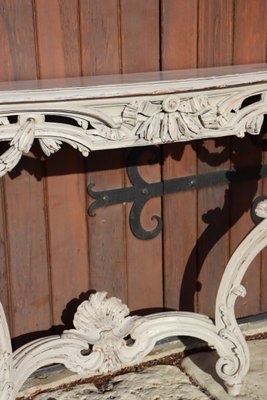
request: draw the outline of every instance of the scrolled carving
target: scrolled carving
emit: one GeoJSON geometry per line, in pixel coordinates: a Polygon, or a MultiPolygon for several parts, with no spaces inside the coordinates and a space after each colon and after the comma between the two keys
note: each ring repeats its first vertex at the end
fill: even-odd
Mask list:
{"type": "Polygon", "coordinates": [[[74,104],[70,106],[66,104],[60,106],[40,105],[33,111],[17,105],[10,115],[5,110],[0,117],[0,133],[6,140],[10,140],[10,148],[0,156],[0,176],[13,169],[23,155],[29,151],[35,138],[39,140],[42,150],[48,156],[58,151],[64,142],[79,150],[84,156],[88,156],[90,149],[105,149],[117,147],[123,147],[171,142],[187,141],[195,139],[233,135],[243,137],[246,132],[253,135],[259,134],[263,120],[263,114],[267,111],[266,96],[258,95],[259,100],[245,107],[245,100],[253,97],[252,89],[242,90],[238,93],[229,91],[229,93],[214,97],[212,91],[188,95],[177,93],[160,96],[151,95],[144,99],[135,98],[126,104],[116,99],[112,103],[104,107],[105,113],[97,106],[74,104]],[[18,122],[14,122],[15,116],[18,122]]]}
{"type": "Polygon", "coordinates": [[[101,355],[101,364],[98,369],[102,372],[104,372],[121,367],[124,365],[121,355],[122,349],[126,347],[125,337],[129,335],[138,317],[130,317],[128,307],[115,297],[107,298],[107,292],[100,292],[91,295],[89,300],[82,303],[78,308],[73,321],[75,328],[64,332],[62,338],[76,338],[84,340],[89,344],[93,345],[92,352],[101,355]]]}
{"type": "Polygon", "coordinates": [[[7,172],[13,169],[16,164],[18,163],[21,158],[23,153],[28,153],[31,147],[34,140],[35,126],[35,120],[33,117],[29,117],[24,121],[22,121],[18,130],[14,137],[10,143],[10,147],[5,153],[0,156],[0,176],[3,176],[7,172]]]}
{"type": "MultiPolygon", "coordinates": [[[[212,101],[208,95],[198,95],[186,97],[182,97],[175,94],[169,95],[162,100],[150,100],[134,101],[126,105],[122,112],[120,125],[113,127],[108,126],[105,122],[99,121],[91,123],[93,127],[92,134],[113,141],[129,140],[134,135],[138,143],[142,144],[146,142],[160,143],[184,141],[200,138],[220,136],[220,132],[224,132],[225,135],[235,135],[241,137],[247,132],[253,135],[259,134],[263,121],[263,114],[262,109],[257,110],[254,104],[246,106],[244,111],[243,103],[248,93],[244,93],[244,97],[235,94],[221,100],[212,101]]],[[[261,99],[258,103],[264,103],[261,99]]]]}
{"type": "MultiPolygon", "coordinates": [[[[13,169],[19,162],[23,154],[27,154],[30,150],[35,139],[38,138],[41,148],[48,157],[60,149],[63,141],[81,152],[84,156],[88,156],[89,152],[88,147],[81,143],[79,139],[77,140],[74,133],[73,137],[64,137],[67,135],[62,135],[62,140],[58,139],[56,135],[60,136],[60,130],[57,126],[58,133],[55,133],[55,137],[51,137],[44,135],[44,137],[40,137],[40,131],[45,131],[46,128],[49,129],[49,122],[45,122],[45,114],[33,113],[24,113],[17,116],[18,122],[11,124],[7,117],[0,117],[0,126],[7,129],[13,129],[15,132],[14,138],[10,141],[10,148],[3,153],[0,157],[0,177],[13,169]]],[[[75,129],[80,129],[82,134],[86,136],[86,130],[88,126],[88,122],[78,118],[74,118],[81,127],[75,129]]]]}
{"type": "Polygon", "coordinates": [[[267,223],[267,219],[264,219],[259,225],[255,227],[239,246],[232,256],[225,270],[219,289],[216,301],[216,326],[218,330],[218,335],[222,338],[226,352],[221,355],[216,367],[218,375],[222,377],[227,383],[230,393],[234,394],[238,393],[240,386],[249,369],[249,354],[248,347],[236,320],[234,307],[238,296],[244,297],[246,294],[246,290],[241,282],[251,262],[263,248],[267,243],[266,239],[267,223]]]}
{"type": "Polygon", "coordinates": [[[8,328],[3,308],[0,302],[0,400],[13,400],[13,391],[14,387],[13,376],[13,360],[12,355],[11,342],[8,328]]]}

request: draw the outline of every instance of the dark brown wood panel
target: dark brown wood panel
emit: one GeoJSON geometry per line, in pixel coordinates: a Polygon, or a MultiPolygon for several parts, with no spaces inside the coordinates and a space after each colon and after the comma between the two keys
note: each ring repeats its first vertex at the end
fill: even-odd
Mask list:
{"type": "MultiPolygon", "coordinates": [[[[61,151],[47,159],[45,164],[47,176],[45,180],[47,193],[47,206],[48,214],[50,263],[52,288],[53,324],[61,323],[61,315],[67,304],[74,298],[79,297],[81,293],[87,291],[89,287],[88,254],[87,243],[86,188],[84,174],[84,159],[80,153],[66,145],[61,151]]],[[[36,0],[35,5],[38,46],[39,73],[41,78],[76,76],[80,75],[81,71],[80,49],[79,12],[77,0],[69,0],[65,2],[61,0],[36,0]]]]}
{"type": "MultiPolygon", "coordinates": [[[[193,310],[196,287],[196,254],[195,250],[196,238],[196,191],[188,191],[167,196],[163,199],[164,237],[164,304],[167,308],[187,310],[193,310]]],[[[193,68],[197,67],[197,18],[198,2],[194,0],[186,1],[180,0],[162,1],[161,22],[161,66],[163,70],[193,68]],[[184,40],[179,40],[182,36],[184,40]]],[[[163,147],[163,179],[169,179],[196,174],[196,153],[190,144],[171,144],[163,147]]]]}
{"type": "MultiPolygon", "coordinates": [[[[160,46],[159,11],[159,0],[121,0],[121,33],[122,65],[122,72],[125,73],[145,71],[154,71],[159,69],[160,46]]],[[[162,307],[162,257],[161,234],[152,240],[142,241],[133,236],[128,224],[130,209],[131,205],[127,204],[126,209],[126,229],[128,302],[131,309],[162,307]]],[[[161,200],[156,198],[150,200],[146,205],[142,213],[142,223],[145,229],[154,229],[155,223],[150,219],[154,215],[161,215],[161,200]]],[[[161,180],[160,166],[156,165],[148,165],[149,156],[148,154],[146,160],[143,165],[139,167],[139,172],[146,180],[151,182],[161,180]]],[[[126,177],[126,185],[130,184],[126,177]]]]}
{"type": "MultiPolygon", "coordinates": [[[[43,170],[40,159],[36,159],[30,154],[14,171],[3,179],[5,191],[6,202],[5,206],[8,241],[8,266],[10,278],[12,321],[12,334],[16,336],[26,332],[44,329],[49,327],[51,323],[50,317],[49,286],[47,267],[46,222],[44,210],[44,200],[43,181],[35,177],[42,174],[43,170]],[[30,176],[33,168],[36,175],[30,176]]],[[[36,66],[34,20],[32,6],[32,2],[28,0],[22,1],[1,1],[0,47],[3,61],[0,66],[0,80],[36,79],[36,66]]]]}
{"type": "MultiPolygon", "coordinates": [[[[126,254],[124,205],[115,205],[110,207],[98,209],[95,217],[90,217],[88,221],[89,231],[90,279],[90,288],[94,290],[105,290],[110,295],[118,297],[127,302],[126,254]]],[[[82,58],[83,75],[112,74],[120,72],[120,23],[119,4],[118,0],[104,1],[81,1],[81,26],[82,58]]],[[[94,191],[117,188],[124,185],[123,171],[123,164],[124,154],[122,150],[106,151],[91,154],[87,162],[87,181],[95,183],[94,191]]]]}
{"type": "MultiPolygon", "coordinates": [[[[229,238],[228,234],[229,224],[229,190],[227,185],[198,190],[198,240],[197,244],[198,282],[198,311],[207,315],[214,316],[215,303],[218,286],[224,270],[229,258],[229,238]]],[[[198,67],[206,67],[222,65],[227,65],[232,63],[233,26],[233,0],[199,0],[198,50],[198,67]]],[[[196,145],[198,156],[198,174],[211,172],[216,170],[227,169],[230,167],[229,156],[229,139],[221,139],[200,141],[196,145]]]]}
{"type": "MultiPolygon", "coordinates": [[[[104,151],[92,154],[86,160],[76,151],[66,145],[60,152],[46,160],[36,144],[33,150],[13,172],[1,180],[0,202],[0,298],[10,319],[13,335],[49,328],[53,324],[61,323],[60,317],[67,303],[77,297],[84,298],[89,290],[105,290],[127,302],[132,309],[162,307],[189,310],[195,309],[213,315],[215,296],[220,279],[229,256],[253,225],[249,216],[252,199],[262,192],[267,193],[266,181],[234,185],[229,192],[225,186],[176,194],[152,200],[145,206],[141,221],[147,229],[153,228],[152,214],[164,215],[164,233],[153,240],[142,241],[135,238],[130,230],[128,218],[131,205],[117,205],[97,210],[95,217],[88,217],[86,207],[91,200],[86,192],[87,182],[94,181],[96,190],[117,188],[129,184],[125,167],[128,150],[104,151]]],[[[266,58],[266,36],[267,4],[265,0],[133,0],[0,0],[0,45],[4,62],[0,65],[0,81],[83,75],[107,74],[201,67],[217,65],[263,62],[266,58]]],[[[162,167],[148,164],[149,152],[139,161],[139,173],[149,182],[228,168],[229,166],[258,165],[262,158],[261,149],[252,145],[251,138],[242,139],[208,141],[187,144],[167,145],[162,147],[162,167]]],[[[238,316],[267,310],[267,297],[265,287],[267,283],[266,250],[253,264],[244,281],[249,295],[238,303],[238,316]]],[[[267,163],[267,157],[265,152],[262,160],[267,163]]]]}
{"type": "Polygon", "coordinates": [[[119,0],[97,0],[80,0],[80,19],[81,41],[81,54],[83,75],[95,75],[120,73],[120,19],[119,0]]]}
{"type": "MultiPolygon", "coordinates": [[[[265,62],[266,42],[265,38],[266,30],[267,4],[265,0],[253,0],[243,1],[237,0],[235,4],[234,56],[234,64],[265,62]]],[[[234,185],[231,192],[231,217],[230,248],[232,252],[251,229],[254,226],[250,216],[250,211],[251,203],[255,197],[261,193],[261,184],[256,181],[251,181],[248,185],[247,183],[234,185]]],[[[244,298],[239,298],[237,304],[237,311],[240,316],[250,315],[259,312],[260,308],[260,256],[258,256],[252,264],[244,279],[244,285],[247,289],[247,296],[244,298]]],[[[242,140],[234,139],[232,147],[232,163],[235,167],[247,165],[260,165],[262,154],[261,148],[252,145],[251,137],[247,137],[242,140]]]]}

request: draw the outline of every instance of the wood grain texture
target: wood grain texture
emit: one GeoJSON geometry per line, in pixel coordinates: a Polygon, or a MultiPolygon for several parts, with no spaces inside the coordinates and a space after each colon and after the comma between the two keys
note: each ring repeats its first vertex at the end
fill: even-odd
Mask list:
{"type": "Polygon", "coordinates": [[[110,1],[101,0],[97,1],[93,0],[80,0],[80,16],[81,38],[81,54],[83,75],[99,75],[120,73],[120,25],[119,4],[119,0],[108,0],[110,1]]]}
{"type": "MultiPolygon", "coordinates": [[[[198,190],[198,241],[196,245],[198,262],[198,286],[199,291],[197,300],[198,304],[198,311],[210,316],[214,316],[215,303],[216,295],[223,272],[229,258],[229,238],[228,234],[229,224],[229,190],[227,185],[223,185],[205,189],[198,190]]],[[[198,67],[206,67],[231,64],[232,60],[233,36],[233,0],[218,0],[212,1],[204,0],[200,0],[199,5],[198,44],[198,67]]],[[[229,143],[229,139],[204,140],[196,144],[198,159],[198,174],[211,172],[217,170],[228,169],[230,166],[229,158],[230,152],[229,143]]]]}
{"type": "MultiPolygon", "coordinates": [[[[159,28],[159,2],[156,0],[149,0],[145,2],[141,0],[121,0],[121,8],[122,72],[124,73],[159,70],[159,57],[160,53],[159,42],[160,33],[159,28]]],[[[133,236],[129,226],[129,215],[131,204],[126,204],[126,230],[128,294],[128,304],[132,310],[148,308],[162,307],[162,253],[161,234],[152,240],[142,241],[133,236]]],[[[142,213],[142,223],[145,229],[154,229],[154,224],[151,220],[152,215],[161,215],[161,200],[157,198],[153,198],[147,203],[142,213]]],[[[157,181],[161,179],[160,165],[148,165],[148,161],[151,156],[147,153],[144,157],[143,162],[145,164],[139,167],[139,172],[144,179],[150,182],[157,181]]],[[[126,185],[130,184],[126,177],[126,185]]]]}
{"type": "Polygon", "coordinates": [[[159,69],[160,53],[159,6],[159,0],[146,0],[145,2],[141,0],[121,0],[120,6],[121,18],[121,41],[122,63],[122,72],[127,73],[151,71],[155,71],[159,69]]]}
{"type": "MultiPolygon", "coordinates": [[[[52,323],[60,323],[60,316],[67,303],[90,289],[105,290],[126,302],[134,309],[165,306],[169,308],[196,309],[196,296],[199,302],[199,310],[212,315],[216,289],[229,255],[252,227],[249,213],[252,200],[259,193],[267,193],[266,182],[233,185],[230,195],[225,186],[199,191],[197,199],[194,191],[166,196],[162,199],[155,199],[146,205],[142,218],[147,229],[154,227],[150,219],[153,214],[161,214],[161,200],[163,204],[164,236],[143,243],[132,235],[128,221],[130,205],[117,205],[97,210],[96,217],[90,219],[86,213],[87,202],[86,185],[91,179],[96,185],[95,190],[122,187],[129,184],[125,170],[127,151],[119,150],[91,154],[85,164],[80,154],[66,146],[62,151],[45,162],[35,145],[34,150],[12,174],[1,180],[0,215],[0,297],[8,314],[12,313],[10,324],[14,335],[50,327],[52,323]],[[201,291],[195,296],[197,281],[197,261],[201,291]],[[229,225],[233,225],[229,233],[225,233],[229,225]],[[191,210],[183,213],[185,205],[191,210]],[[198,232],[199,246],[195,245],[198,232]],[[50,303],[53,307],[52,319],[50,303]]],[[[266,36],[267,4],[265,0],[73,0],[0,0],[0,45],[4,62],[0,65],[0,81],[136,72],[191,68],[204,66],[264,62],[266,58],[266,36]]],[[[165,145],[162,149],[162,175],[164,179],[227,168],[231,166],[253,165],[261,163],[261,150],[252,146],[250,138],[244,140],[236,139],[231,146],[225,140],[207,141],[199,144],[198,151],[193,144],[165,145]],[[196,164],[196,152],[200,158],[196,164]]],[[[249,290],[249,295],[238,304],[238,316],[267,310],[266,286],[267,282],[266,261],[267,251],[263,251],[261,267],[259,256],[245,277],[245,284],[249,290]]],[[[160,167],[147,165],[147,159],[139,162],[141,175],[149,182],[161,180],[160,167]]],[[[266,152],[262,161],[267,162],[266,152]]]]}
{"type": "MultiPolygon", "coordinates": [[[[11,304],[12,316],[12,334],[16,336],[26,332],[44,329],[50,326],[49,285],[47,269],[47,263],[46,224],[45,220],[43,182],[30,175],[27,169],[32,166],[37,176],[42,174],[41,161],[30,156],[23,160],[25,161],[14,172],[5,178],[4,183],[6,202],[5,206],[8,241],[8,269],[10,276],[11,304]]],[[[0,80],[19,80],[36,78],[36,65],[34,31],[34,23],[31,0],[22,2],[14,1],[1,1],[0,6],[1,21],[0,26],[0,39],[2,56],[5,61],[0,65],[0,80]]]]}
{"type": "MultiPolygon", "coordinates": [[[[196,288],[196,253],[194,249],[196,241],[196,191],[189,191],[163,197],[164,241],[164,305],[168,308],[186,310],[194,310],[194,300],[196,288]]],[[[162,2],[161,19],[161,41],[162,45],[161,56],[161,65],[163,70],[174,69],[195,68],[197,64],[197,1],[191,0],[187,2],[168,0],[162,2]]],[[[196,174],[196,154],[191,144],[171,144],[163,147],[163,179],[169,179],[196,174]]]]}
{"type": "MultiPolygon", "coordinates": [[[[94,290],[106,290],[109,295],[116,296],[127,302],[126,254],[125,239],[125,211],[123,205],[114,205],[110,207],[97,210],[95,217],[89,217],[88,221],[89,233],[89,240],[88,244],[90,259],[90,288],[94,290]]],[[[120,72],[120,25],[119,4],[118,0],[102,1],[81,1],[81,27],[82,59],[82,69],[84,75],[114,74],[120,72]]],[[[107,151],[91,154],[87,162],[87,182],[95,182],[95,190],[113,189],[124,185],[123,171],[124,155],[122,150],[107,151]]]]}
{"type": "MultiPolygon", "coordinates": [[[[263,0],[255,0],[257,1],[248,0],[245,5],[242,1],[236,1],[236,12],[235,16],[236,22],[235,45],[234,60],[236,64],[256,62],[265,62],[266,58],[266,33],[267,3],[263,0]]],[[[266,311],[267,307],[266,285],[267,281],[266,264],[266,256],[267,252],[265,249],[262,254],[262,261],[260,255],[253,263],[245,276],[244,283],[248,289],[248,295],[243,301],[239,300],[239,310],[242,315],[246,315],[261,311],[266,311]]],[[[261,194],[261,189],[266,195],[266,178],[262,182],[263,187],[255,181],[247,188],[243,185],[239,188],[233,194],[236,200],[232,199],[233,206],[238,207],[243,206],[244,201],[248,201],[249,197],[253,199],[261,194]]],[[[246,212],[241,221],[243,221],[235,229],[232,235],[233,239],[232,248],[241,240],[242,231],[247,232],[251,229],[253,225],[250,218],[250,213],[249,206],[245,204],[246,212]]],[[[261,148],[251,147],[251,141],[247,140],[242,147],[242,151],[249,155],[247,162],[256,164],[260,164],[261,160],[266,163],[266,154],[261,155],[261,148]]],[[[239,155],[237,162],[243,165],[244,161],[242,155],[239,155]]]]}
{"type": "MultiPolygon", "coordinates": [[[[61,322],[62,311],[71,300],[78,297],[89,288],[89,273],[87,244],[86,199],[86,191],[84,169],[84,159],[80,153],[65,145],[64,150],[46,160],[46,178],[47,202],[49,233],[49,246],[52,289],[53,323],[57,324],[61,322]]],[[[40,78],[78,76],[81,72],[79,20],[78,0],[72,0],[65,2],[61,0],[36,0],[35,5],[37,34],[38,38],[38,53],[40,78]]]]}
{"type": "MultiPolygon", "coordinates": [[[[235,3],[234,57],[233,60],[235,64],[259,62],[265,62],[266,53],[266,31],[267,3],[263,0],[249,0],[245,2],[238,0],[235,3]]],[[[250,210],[251,204],[254,198],[261,193],[261,185],[256,181],[252,181],[248,184],[240,184],[234,185],[231,191],[231,225],[233,225],[230,234],[231,239],[230,244],[231,253],[251,229],[254,226],[250,216],[250,210]]],[[[258,256],[252,264],[244,278],[244,285],[247,289],[248,293],[244,299],[239,299],[237,305],[237,312],[239,316],[249,315],[259,312],[260,308],[260,256],[258,256]]],[[[249,137],[242,140],[233,140],[232,149],[233,158],[231,163],[236,167],[247,165],[260,165],[262,154],[261,147],[253,146],[249,137]]]]}

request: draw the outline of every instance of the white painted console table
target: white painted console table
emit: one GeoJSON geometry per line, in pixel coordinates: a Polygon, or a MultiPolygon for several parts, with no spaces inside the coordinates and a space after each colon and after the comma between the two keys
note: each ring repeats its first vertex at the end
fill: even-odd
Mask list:
{"type": "MultiPolygon", "coordinates": [[[[0,83],[0,140],[9,141],[10,147],[0,157],[0,176],[13,169],[24,153],[29,152],[34,140],[38,140],[45,154],[49,156],[60,149],[62,142],[66,142],[87,156],[91,150],[131,147],[234,135],[243,137],[246,132],[253,135],[259,134],[263,120],[263,116],[267,111],[267,64],[233,67],[214,68],[185,71],[178,71],[58,80],[0,83]]],[[[178,312],[166,312],[140,317],[129,316],[129,309],[116,298],[107,298],[105,293],[96,293],[78,307],[74,320],[75,329],[66,331],[60,336],[46,337],[32,342],[12,353],[10,337],[4,312],[0,304],[0,400],[13,400],[27,377],[40,367],[53,363],[61,363],[71,370],[81,374],[91,371],[104,372],[118,367],[137,363],[151,351],[157,341],[169,336],[186,335],[201,338],[215,347],[220,357],[216,367],[218,375],[224,380],[230,394],[235,395],[239,393],[242,381],[249,369],[249,351],[235,319],[234,307],[237,296],[245,296],[245,290],[241,283],[243,277],[252,260],[267,243],[267,218],[262,221],[240,245],[228,263],[217,294],[215,323],[205,316],[196,313],[178,312]],[[124,338],[130,334],[135,343],[128,347],[124,338]],[[90,355],[82,355],[81,351],[88,348],[88,344],[93,346],[90,355]]],[[[267,216],[265,202],[259,204],[257,212],[263,217],[267,216]]]]}

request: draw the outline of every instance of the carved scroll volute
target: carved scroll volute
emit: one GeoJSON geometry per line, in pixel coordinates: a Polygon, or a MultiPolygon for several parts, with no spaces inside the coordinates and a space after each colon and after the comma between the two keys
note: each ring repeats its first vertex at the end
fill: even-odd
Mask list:
{"type": "Polygon", "coordinates": [[[11,341],[8,328],[6,319],[2,305],[0,304],[0,400],[14,400],[13,394],[14,392],[13,359],[11,345],[11,341]]]}

